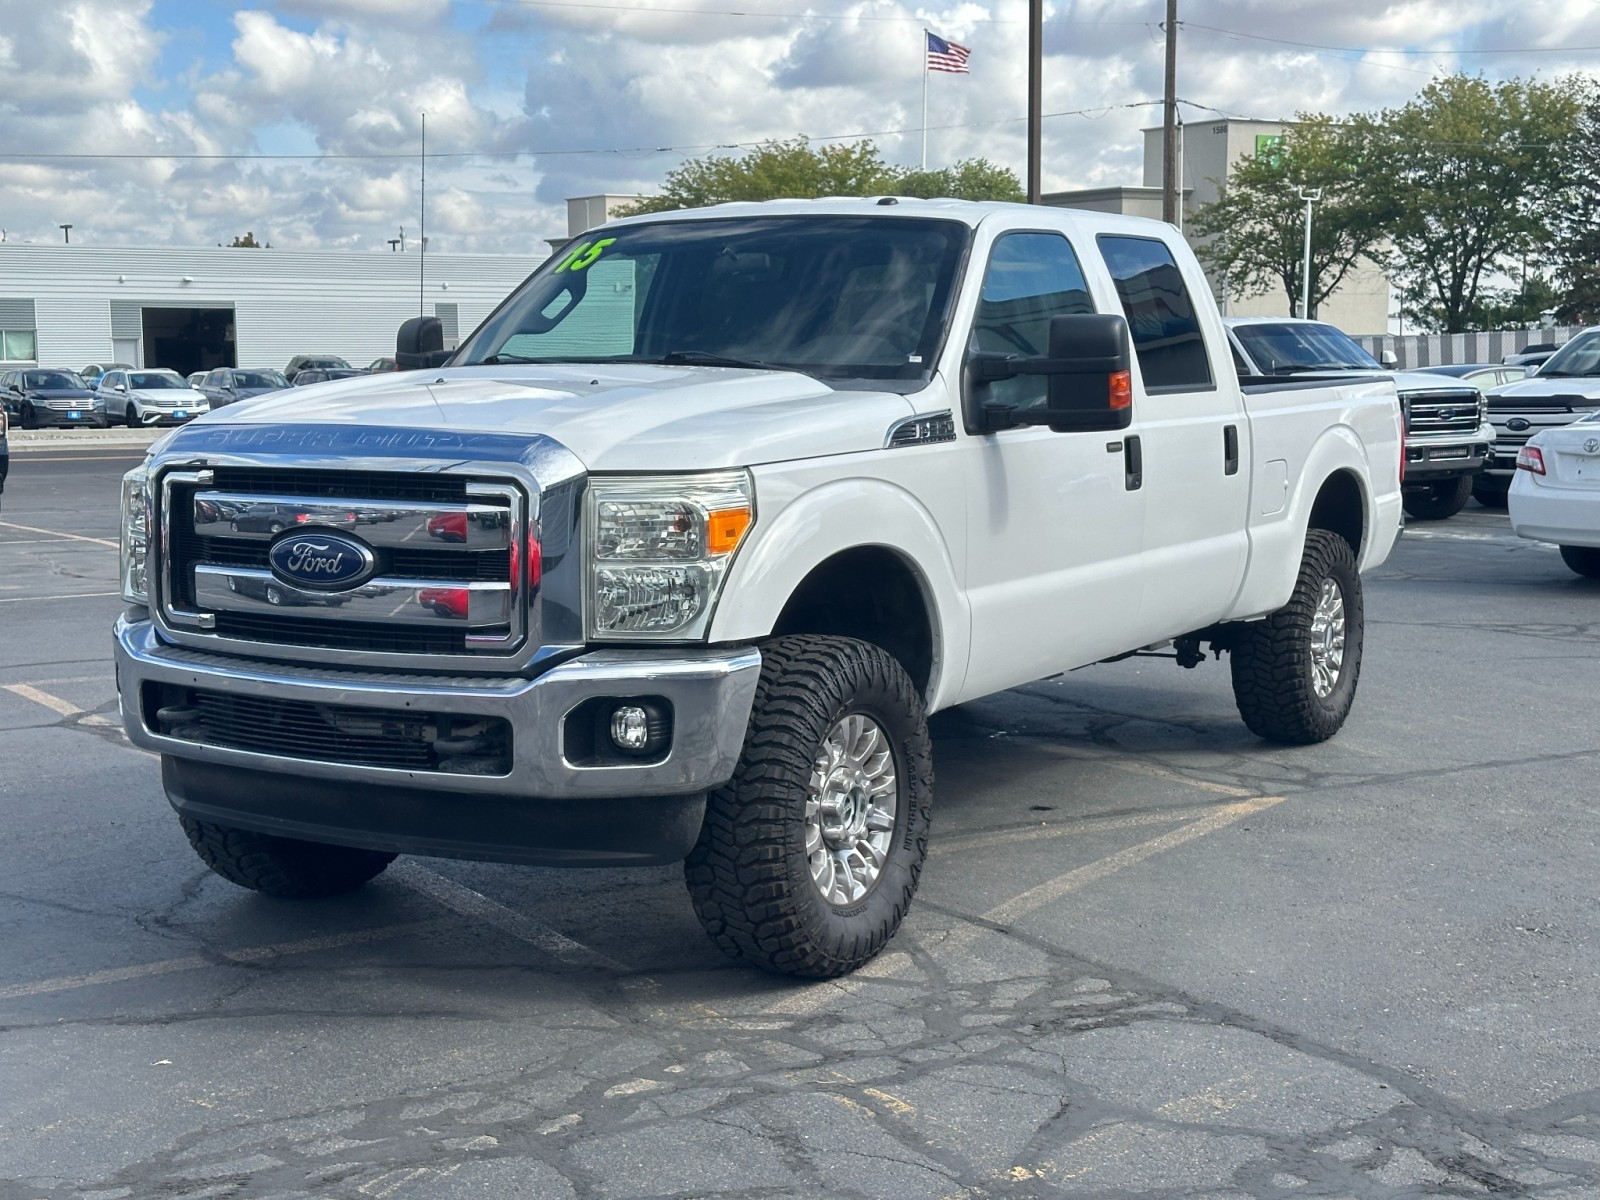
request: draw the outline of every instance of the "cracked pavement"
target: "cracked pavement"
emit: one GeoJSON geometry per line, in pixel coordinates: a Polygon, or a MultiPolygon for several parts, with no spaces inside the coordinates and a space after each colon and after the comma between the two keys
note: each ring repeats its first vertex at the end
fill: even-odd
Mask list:
{"type": "MultiPolygon", "coordinates": [[[[1234,714],[1224,663],[1186,672],[1152,659],[1091,668],[937,716],[934,852],[910,918],[883,956],[849,979],[801,985],[725,962],[696,925],[677,868],[567,872],[404,858],[359,894],[312,904],[272,901],[233,888],[199,866],[161,795],[155,760],[130,749],[109,724],[113,550],[0,527],[1,600],[0,717],[0,1200],[240,1197],[1155,1197],[1159,1198],[1600,1197],[1600,870],[1600,740],[1588,715],[1600,587],[1571,577],[1553,553],[1510,537],[1503,516],[1477,509],[1412,531],[1368,584],[1368,653],[1353,719],[1332,743],[1289,751],[1250,738],[1234,714]]],[[[0,520],[107,539],[121,462],[60,463],[18,454],[0,520]]]]}

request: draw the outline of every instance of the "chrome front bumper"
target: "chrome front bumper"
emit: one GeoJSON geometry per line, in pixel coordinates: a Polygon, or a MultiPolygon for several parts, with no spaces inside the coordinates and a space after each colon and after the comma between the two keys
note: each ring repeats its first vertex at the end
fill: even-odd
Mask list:
{"type": "Polygon", "coordinates": [[[742,747],[762,659],[757,649],[594,650],[555,666],[532,679],[479,676],[466,677],[318,668],[296,663],[271,663],[194,650],[165,643],[148,620],[120,620],[115,629],[115,656],[125,729],[133,744],[164,756],[261,773],[442,793],[512,796],[526,801],[681,796],[703,793],[729,780],[742,747]],[[504,775],[479,775],[366,766],[254,752],[170,736],[156,730],[140,699],[147,682],[316,704],[503,718],[512,726],[511,770],[504,775]],[[563,753],[565,717],[594,697],[663,696],[673,708],[673,741],[660,761],[589,766],[570,763],[563,753]]]}

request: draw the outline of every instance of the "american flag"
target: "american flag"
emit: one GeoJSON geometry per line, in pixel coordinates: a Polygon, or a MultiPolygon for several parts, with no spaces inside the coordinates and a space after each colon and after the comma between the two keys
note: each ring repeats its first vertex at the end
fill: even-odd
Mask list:
{"type": "Polygon", "coordinates": [[[926,70],[950,73],[970,73],[968,65],[970,49],[957,43],[943,39],[932,33],[925,31],[927,48],[926,70]]]}

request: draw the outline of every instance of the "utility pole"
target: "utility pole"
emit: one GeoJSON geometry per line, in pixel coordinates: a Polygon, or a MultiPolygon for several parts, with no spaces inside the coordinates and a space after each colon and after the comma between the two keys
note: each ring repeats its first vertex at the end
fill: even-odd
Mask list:
{"type": "Polygon", "coordinates": [[[1312,244],[1311,240],[1313,204],[1321,199],[1322,189],[1307,189],[1303,188],[1298,191],[1299,198],[1305,202],[1304,239],[1303,244],[1301,318],[1310,318],[1309,304],[1311,292],[1310,278],[1311,274],[1312,244]]]}
{"type": "Polygon", "coordinates": [[[424,110],[421,115],[421,162],[419,246],[419,318],[424,315],[425,302],[424,297],[426,244],[425,227],[426,199],[426,114],[424,110]]]}
{"type": "Polygon", "coordinates": [[[1042,204],[1042,40],[1043,0],[1030,0],[1029,11],[1028,144],[1028,203],[1042,204]]]}
{"type": "Polygon", "coordinates": [[[65,244],[70,244],[70,231],[74,226],[71,224],[60,224],[59,228],[63,231],[65,244]]]}
{"type": "Polygon", "coordinates": [[[1167,0],[1165,27],[1165,69],[1163,123],[1163,185],[1162,216],[1164,221],[1174,225],[1178,224],[1180,182],[1178,176],[1176,75],[1177,49],[1177,0],[1167,0]]]}

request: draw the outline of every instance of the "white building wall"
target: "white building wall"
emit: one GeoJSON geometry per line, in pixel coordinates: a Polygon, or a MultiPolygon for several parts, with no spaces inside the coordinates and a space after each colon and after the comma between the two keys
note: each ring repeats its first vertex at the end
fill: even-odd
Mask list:
{"type": "Polygon", "coordinates": [[[457,304],[460,334],[465,337],[545,258],[543,251],[525,256],[428,254],[419,290],[419,256],[415,253],[347,254],[256,249],[47,246],[0,243],[0,297],[35,301],[39,363],[74,368],[117,357],[111,335],[111,301],[128,301],[151,307],[234,308],[237,365],[283,367],[297,353],[339,354],[358,366],[393,352],[399,323],[418,314],[435,315],[436,304],[457,304]]]}

